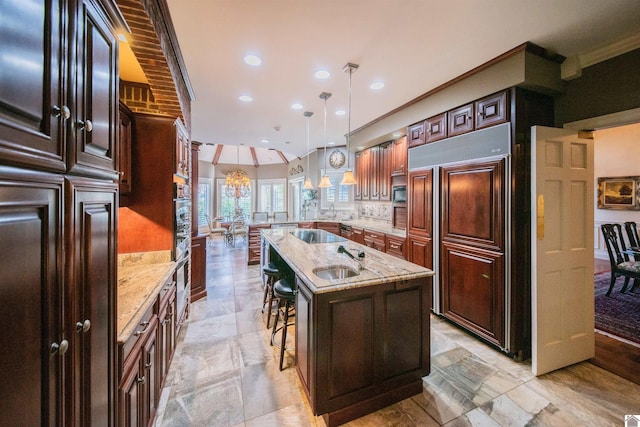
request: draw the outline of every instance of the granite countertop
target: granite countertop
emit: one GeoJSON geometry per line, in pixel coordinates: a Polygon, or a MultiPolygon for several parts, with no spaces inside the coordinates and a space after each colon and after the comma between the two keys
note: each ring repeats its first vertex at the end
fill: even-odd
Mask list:
{"type": "Polygon", "coordinates": [[[271,220],[267,221],[263,221],[247,222],[248,226],[257,225],[286,224],[294,225],[303,222],[317,222],[338,223],[352,226],[396,236],[402,238],[406,238],[406,230],[392,227],[390,224],[377,221],[364,219],[350,220],[335,218],[336,219],[326,218],[319,219],[314,219],[294,221],[290,220],[286,221],[275,221],[271,220]]]}
{"type": "Polygon", "coordinates": [[[138,325],[145,312],[154,301],[163,285],[170,279],[175,269],[175,262],[163,262],[165,263],[146,264],[135,266],[118,266],[117,306],[117,327],[119,344],[126,341],[138,325]]]}
{"type": "Polygon", "coordinates": [[[435,273],[431,270],[376,250],[349,240],[333,243],[307,243],[291,234],[296,228],[261,229],[261,234],[280,255],[293,271],[297,275],[307,284],[312,292],[317,293],[331,292],[354,288],[394,282],[431,276],[435,273]],[[331,280],[323,279],[314,274],[313,270],[320,267],[337,266],[346,266],[354,270],[358,270],[358,263],[344,254],[337,253],[340,244],[355,255],[359,251],[365,251],[365,266],[357,276],[331,280]]]}

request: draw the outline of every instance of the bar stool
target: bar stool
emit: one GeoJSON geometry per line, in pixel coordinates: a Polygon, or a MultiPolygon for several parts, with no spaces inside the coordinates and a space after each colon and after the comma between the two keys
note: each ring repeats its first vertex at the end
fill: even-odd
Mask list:
{"type": "Polygon", "coordinates": [[[263,314],[264,312],[265,306],[268,302],[268,307],[267,328],[269,328],[271,319],[272,310],[274,297],[273,290],[274,285],[281,277],[281,272],[276,264],[271,261],[267,266],[263,267],[263,271],[266,277],[264,288],[263,304],[262,309],[263,314]]]}
{"type": "Polygon", "coordinates": [[[278,301],[278,310],[277,308],[271,339],[271,344],[273,347],[276,333],[281,330],[280,360],[279,365],[280,372],[283,370],[283,361],[286,343],[286,339],[288,326],[295,324],[289,321],[290,317],[295,315],[295,310],[293,315],[290,315],[290,311],[295,309],[295,296],[297,292],[294,279],[282,278],[274,284],[273,291],[275,297],[278,301]],[[278,321],[281,315],[282,317],[282,326],[278,327],[278,321]]]}

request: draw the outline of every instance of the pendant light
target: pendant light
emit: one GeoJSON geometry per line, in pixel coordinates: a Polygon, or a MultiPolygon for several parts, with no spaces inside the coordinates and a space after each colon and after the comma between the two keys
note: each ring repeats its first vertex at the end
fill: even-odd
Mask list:
{"type": "Polygon", "coordinates": [[[326,106],[327,100],[333,94],[325,92],[323,92],[318,96],[324,100],[324,134],[323,138],[324,144],[324,172],[318,185],[319,188],[324,188],[333,187],[327,174],[327,161],[326,150],[327,152],[326,144],[327,110],[326,106]]]}
{"type": "Polygon", "coordinates": [[[303,189],[315,189],[309,177],[310,170],[309,166],[310,146],[310,119],[313,114],[313,112],[306,111],[308,112],[304,112],[304,116],[307,117],[307,176],[304,182],[303,189]]]}
{"type": "Polygon", "coordinates": [[[348,105],[348,122],[347,145],[347,168],[343,175],[343,178],[340,185],[353,185],[357,184],[357,182],[350,167],[350,137],[351,115],[351,106],[352,84],[352,74],[359,66],[358,64],[348,63],[343,67],[343,71],[349,73],[349,82],[348,105]]]}

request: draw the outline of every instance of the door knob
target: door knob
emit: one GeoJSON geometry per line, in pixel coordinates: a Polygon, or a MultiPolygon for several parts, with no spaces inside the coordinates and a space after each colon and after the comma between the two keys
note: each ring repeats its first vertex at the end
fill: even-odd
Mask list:
{"type": "Polygon", "coordinates": [[[55,342],[51,344],[50,349],[50,355],[52,356],[56,354],[58,354],[61,356],[65,354],[68,349],[69,345],[69,342],[65,339],[64,339],[59,343],[55,342]]]}
{"type": "Polygon", "coordinates": [[[91,327],[91,323],[89,319],[87,319],[83,322],[78,321],[76,324],[76,331],[77,333],[81,332],[85,333],[88,332],[91,327]]]}
{"type": "Polygon", "coordinates": [[[62,117],[65,120],[70,118],[71,113],[69,107],[65,106],[60,107],[56,105],[55,105],[51,107],[51,112],[54,117],[58,118],[62,117]]]}
{"type": "Polygon", "coordinates": [[[89,134],[92,130],[93,126],[91,120],[87,119],[86,121],[79,120],[78,123],[78,129],[81,130],[85,131],[89,134]]]}

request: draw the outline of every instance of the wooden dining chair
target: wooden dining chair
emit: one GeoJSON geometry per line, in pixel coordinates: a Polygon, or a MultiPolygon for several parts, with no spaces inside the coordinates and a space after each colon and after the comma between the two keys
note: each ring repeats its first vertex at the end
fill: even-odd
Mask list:
{"type": "Polygon", "coordinates": [[[632,292],[640,279],[640,261],[630,261],[625,244],[622,232],[622,228],[620,224],[614,224],[602,224],[601,228],[607,248],[611,267],[611,279],[609,288],[605,295],[609,296],[613,288],[617,278],[621,276],[625,278],[624,284],[621,290],[622,293],[626,292],[630,279],[634,278],[634,284],[632,292]]]}
{"type": "MultiPolygon", "coordinates": [[[[624,223],[624,225],[628,238],[630,246],[636,248],[640,246],[640,240],[638,234],[636,222],[630,221],[624,223]]],[[[640,260],[637,257],[636,260],[640,260]]]]}

